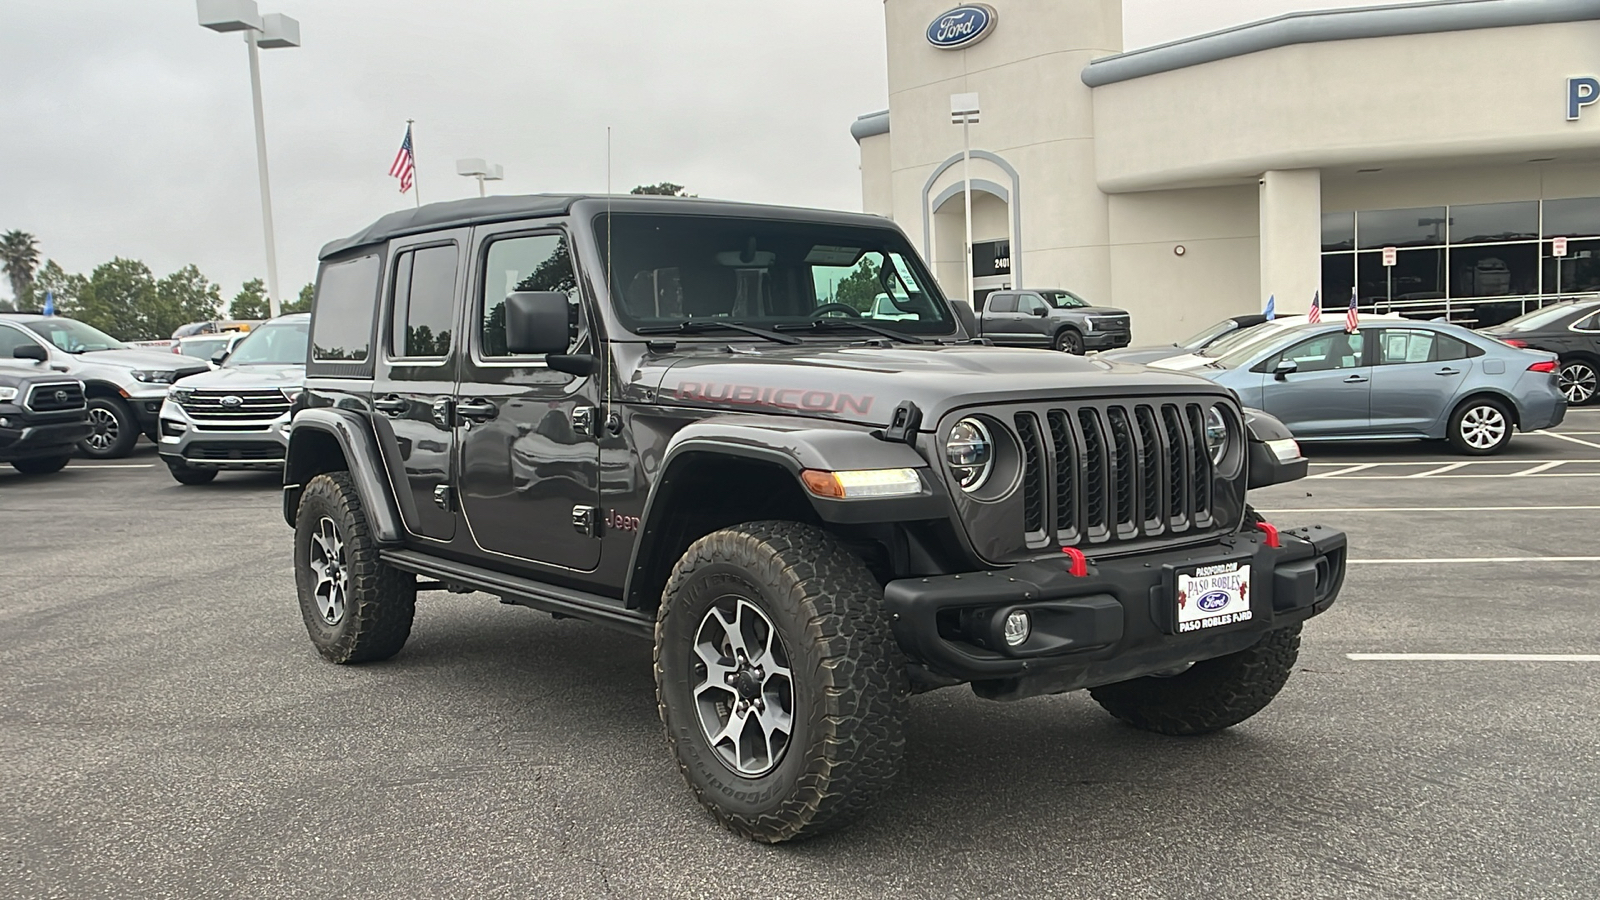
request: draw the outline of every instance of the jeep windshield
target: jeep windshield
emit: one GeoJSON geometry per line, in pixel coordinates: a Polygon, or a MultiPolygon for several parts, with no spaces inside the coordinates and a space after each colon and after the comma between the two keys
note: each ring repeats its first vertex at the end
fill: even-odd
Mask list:
{"type": "Polygon", "coordinates": [[[689,334],[724,332],[719,338],[753,328],[796,336],[857,337],[954,336],[955,317],[926,270],[899,232],[835,224],[756,219],[619,213],[595,217],[596,240],[607,265],[616,313],[630,329],[642,334],[675,332],[689,334]],[[616,223],[608,235],[607,220],[616,223]],[[718,328],[721,323],[744,328],[718,328]]]}
{"type": "Polygon", "coordinates": [[[128,349],[127,345],[91,326],[75,320],[55,317],[51,317],[46,320],[26,322],[28,328],[43,337],[60,350],[73,354],[92,351],[128,349]]]}
{"type": "Polygon", "coordinates": [[[293,321],[270,322],[255,329],[239,343],[222,365],[229,368],[252,365],[304,365],[307,358],[309,318],[293,321]]]}

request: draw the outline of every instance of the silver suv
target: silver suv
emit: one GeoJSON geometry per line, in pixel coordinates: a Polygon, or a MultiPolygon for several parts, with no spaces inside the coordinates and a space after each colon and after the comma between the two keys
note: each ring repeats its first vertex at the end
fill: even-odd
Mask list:
{"type": "Polygon", "coordinates": [[[252,330],[222,361],[218,369],[195,376],[172,388],[160,410],[159,452],[177,482],[192,485],[210,483],[222,469],[275,469],[282,465],[287,444],[292,406],[304,383],[310,314],[301,313],[282,316],[252,330]]]}
{"type": "Polygon", "coordinates": [[[141,432],[155,441],[157,417],[169,386],[183,377],[208,371],[206,362],[162,351],[135,349],[93,327],[70,318],[32,314],[0,313],[0,358],[11,359],[18,348],[41,347],[44,358],[30,364],[41,373],[63,375],[83,382],[87,399],[88,420],[93,429],[77,446],[85,456],[102,459],[124,457],[132,450],[141,432]]]}

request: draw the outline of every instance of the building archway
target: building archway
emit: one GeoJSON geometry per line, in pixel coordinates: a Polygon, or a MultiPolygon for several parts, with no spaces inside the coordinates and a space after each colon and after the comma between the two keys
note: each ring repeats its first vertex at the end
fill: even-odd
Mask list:
{"type": "MultiPolygon", "coordinates": [[[[972,150],[969,155],[979,172],[986,175],[994,168],[1005,183],[984,177],[972,177],[975,244],[994,245],[983,248],[989,259],[1003,258],[1006,263],[1003,280],[1006,286],[1022,286],[1021,258],[1022,238],[1020,195],[1020,177],[1015,167],[998,154],[983,150],[972,150]]],[[[951,295],[966,294],[964,256],[966,235],[963,195],[966,183],[959,179],[952,182],[944,176],[963,162],[963,154],[957,153],[940,163],[929,176],[922,189],[923,253],[943,284],[962,286],[951,295]],[[944,252],[951,241],[955,253],[944,252]],[[952,259],[957,272],[952,275],[949,264],[952,259]],[[935,188],[942,180],[946,185],[936,192],[935,188]]],[[[994,271],[980,276],[975,270],[975,276],[986,280],[978,293],[1001,286],[994,271]]]]}

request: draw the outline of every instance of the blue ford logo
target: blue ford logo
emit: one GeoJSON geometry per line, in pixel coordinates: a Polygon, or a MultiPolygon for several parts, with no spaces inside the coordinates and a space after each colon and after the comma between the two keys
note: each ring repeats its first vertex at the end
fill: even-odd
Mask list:
{"type": "Polygon", "coordinates": [[[224,408],[235,409],[241,407],[243,403],[243,399],[235,395],[229,395],[221,398],[220,403],[224,408]]]}
{"type": "Polygon", "coordinates": [[[941,49],[959,49],[980,41],[992,30],[998,17],[995,8],[986,4],[965,4],[940,15],[928,27],[926,36],[929,43],[941,49]]]}
{"type": "Polygon", "coordinates": [[[1212,612],[1225,608],[1230,603],[1230,595],[1224,591],[1214,591],[1205,594],[1198,599],[1197,605],[1200,610],[1212,612]]]}

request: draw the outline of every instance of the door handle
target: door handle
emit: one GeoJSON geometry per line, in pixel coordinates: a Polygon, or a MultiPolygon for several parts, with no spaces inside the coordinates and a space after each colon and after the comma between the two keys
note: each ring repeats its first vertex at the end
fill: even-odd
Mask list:
{"type": "Polygon", "coordinates": [[[1435,374],[1442,375],[1453,375],[1460,374],[1459,370],[1451,368],[1446,368],[1439,370],[1437,370],[1435,374]]]}
{"type": "Polygon", "coordinates": [[[1343,380],[1346,383],[1352,384],[1357,383],[1364,383],[1369,380],[1367,377],[1359,375],[1352,375],[1343,380]]]}
{"type": "Polygon", "coordinates": [[[460,400],[456,405],[456,412],[458,419],[480,423],[495,418],[498,414],[498,406],[491,401],[482,399],[460,400]]]}
{"type": "Polygon", "coordinates": [[[390,395],[373,400],[373,407],[379,411],[391,417],[404,414],[409,409],[409,404],[405,399],[395,395],[390,395]]]}

